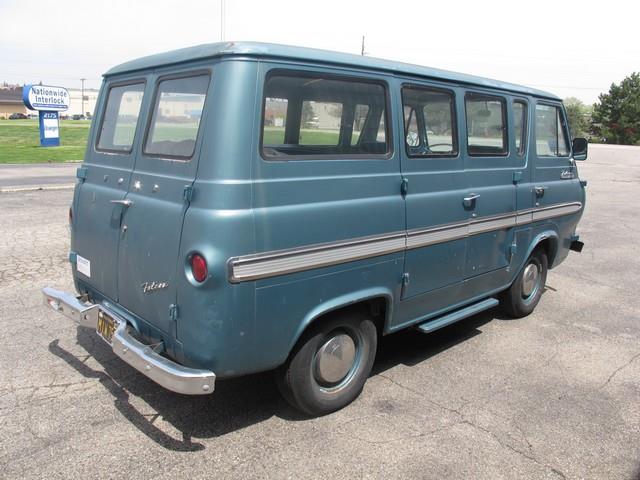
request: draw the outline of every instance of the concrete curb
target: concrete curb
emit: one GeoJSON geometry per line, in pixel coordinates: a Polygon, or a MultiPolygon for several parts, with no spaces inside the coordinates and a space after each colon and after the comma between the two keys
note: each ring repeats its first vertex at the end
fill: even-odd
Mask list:
{"type": "Polygon", "coordinates": [[[67,190],[75,188],[75,183],[71,184],[47,185],[38,185],[18,186],[0,187],[0,193],[14,193],[21,192],[38,191],[61,190],[67,190]]]}
{"type": "Polygon", "coordinates": [[[70,160],[68,161],[55,161],[51,162],[17,163],[0,163],[0,167],[4,166],[11,167],[22,167],[26,166],[27,167],[31,166],[38,167],[54,166],[59,165],[63,166],[76,165],[83,163],[83,160],[70,160]]]}

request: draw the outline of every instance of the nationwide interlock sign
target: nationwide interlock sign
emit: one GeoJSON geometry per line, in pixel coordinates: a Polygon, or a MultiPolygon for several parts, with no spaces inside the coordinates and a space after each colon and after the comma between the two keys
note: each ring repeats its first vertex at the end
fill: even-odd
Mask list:
{"type": "Polygon", "coordinates": [[[70,99],[68,91],[62,87],[39,85],[25,85],[23,88],[23,101],[26,107],[32,110],[39,111],[40,136],[41,146],[60,146],[59,123],[59,112],[69,109],[70,99]]]}

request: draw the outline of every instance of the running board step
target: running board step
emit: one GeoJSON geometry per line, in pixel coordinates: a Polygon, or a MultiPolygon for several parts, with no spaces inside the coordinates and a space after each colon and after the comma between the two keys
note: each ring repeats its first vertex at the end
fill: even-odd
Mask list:
{"type": "Polygon", "coordinates": [[[479,302],[463,308],[428,321],[417,326],[416,328],[424,333],[429,333],[466,318],[493,307],[499,304],[498,300],[494,298],[489,298],[479,302]]]}

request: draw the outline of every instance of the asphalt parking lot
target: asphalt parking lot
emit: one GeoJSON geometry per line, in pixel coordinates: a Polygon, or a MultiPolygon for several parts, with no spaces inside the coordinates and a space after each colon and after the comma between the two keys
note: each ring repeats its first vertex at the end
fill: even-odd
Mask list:
{"type": "Polygon", "coordinates": [[[640,479],[640,298],[636,292],[640,279],[640,219],[636,206],[640,189],[640,147],[591,147],[589,161],[580,164],[582,178],[589,180],[587,208],[578,232],[586,245],[582,254],[573,254],[548,276],[548,288],[536,312],[523,320],[508,320],[497,308],[428,336],[412,330],[384,338],[373,372],[360,398],[348,408],[327,417],[308,419],[281,401],[269,373],[217,383],[214,396],[193,398],[166,392],[120,361],[93,332],[79,328],[42,306],[40,287],[73,290],[67,259],[68,247],[67,210],[72,190],[0,193],[0,477],[9,478],[317,478],[537,478],[640,479]]]}
{"type": "Polygon", "coordinates": [[[78,162],[69,162],[67,163],[35,164],[0,164],[0,193],[7,191],[11,191],[34,190],[42,187],[55,188],[61,188],[73,186],[75,182],[75,174],[79,164],[78,162]]]}

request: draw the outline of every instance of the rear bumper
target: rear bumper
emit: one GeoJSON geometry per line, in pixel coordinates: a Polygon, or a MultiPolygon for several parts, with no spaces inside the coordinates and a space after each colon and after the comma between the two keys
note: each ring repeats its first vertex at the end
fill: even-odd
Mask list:
{"type": "Polygon", "coordinates": [[[128,364],[161,386],[173,392],[190,395],[199,395],[213,393],[216,376],[212,371],[190,368],[186,367],[158,354],[153,347],[142,343],[129,334],[129,327],[126,321],[119,316],[102,305],[85,302],[73,295],[47,287],[43,289],[44,300],[45,304],[54,310],[70,318],[81,326],[95,329],[98,321],[98,313],[100,309],[118,321],[118,326],[114,334],[111,346],[115,354],[128,364]]]}

